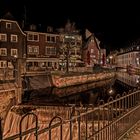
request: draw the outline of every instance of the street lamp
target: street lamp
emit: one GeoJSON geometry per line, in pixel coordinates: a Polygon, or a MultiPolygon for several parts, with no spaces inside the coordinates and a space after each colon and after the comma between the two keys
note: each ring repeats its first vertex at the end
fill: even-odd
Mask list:
{"type": "Polygon", "coordinates": [[[114,64],[113,63],[113,56],[111,54],[109,57],[110,61],[110,65],[114,64]]]}

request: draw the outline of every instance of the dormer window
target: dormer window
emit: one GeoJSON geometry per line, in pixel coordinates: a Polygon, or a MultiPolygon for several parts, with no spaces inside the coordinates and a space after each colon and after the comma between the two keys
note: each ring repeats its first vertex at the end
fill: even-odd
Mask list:
{"type": "Polygon", "coordinates": [[[6,29],[11,29],[12,26],[11,25],[13,24],[9,23],[6,23],[6,29]]]}

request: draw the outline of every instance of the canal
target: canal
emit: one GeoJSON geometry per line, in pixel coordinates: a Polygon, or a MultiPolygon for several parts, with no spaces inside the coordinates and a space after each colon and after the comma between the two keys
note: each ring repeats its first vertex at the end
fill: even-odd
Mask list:
{"type": "Polygon", "coordinates": [[[94,106],[98,104],[98,100],[102,100],[102,99],[106,101],[110,96],[116,96],[116,94],[122,94],[123,92],[127,92],[138,86],[139,86],[140,79],[138,75],[131,75],[127,73],[122,72],[118,72],[114,78],[113,79],[109,79],[102,81],[80,85],[61,88],[50,87],[43,89],[38,90],[34,90],[26,92],[25,93],[23,97],[23,104],[30,105],[42,105],[47,106],[45,105],[56,106],[66,106],[70,104],[73,104],[78,106],[83,105],[93,104],[94,106]]]}

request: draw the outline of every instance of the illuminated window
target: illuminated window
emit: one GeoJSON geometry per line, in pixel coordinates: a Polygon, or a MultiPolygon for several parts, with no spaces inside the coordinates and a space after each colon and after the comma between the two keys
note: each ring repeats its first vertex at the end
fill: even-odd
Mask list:
{"type": "Polygon", "coordinates": [[[46,47],[46,55],[55,55],[56,53],[56,48],[54,47],[46,47]]]}
{"type": "Polygon", "coordinates": [[[28,45],[27,49],[28,47],[28,54],[39,54],[39,46],[28,45]]]}
{"type": "Polygon", "coordinates": [[[94,53],[94,49],[91,49],[91,53],[94,53]]]}

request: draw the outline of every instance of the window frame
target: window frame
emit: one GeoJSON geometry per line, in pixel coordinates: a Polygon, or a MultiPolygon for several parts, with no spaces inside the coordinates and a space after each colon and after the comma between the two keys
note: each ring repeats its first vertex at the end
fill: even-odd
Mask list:
{"type": "Polygon", "coordinates": [[[12,47],[11,52],[11,56],[18,56],[18,49],[13,49],[12,47]],[[17,54],[12,53],[14,50],[16,53],[17,54]]]}
{"type": "Polygon", "coordinates": [[[45,55],[56,55],[56,47],[54,47],[46,46],[45,49],[45,55]],[[50,53],[46,53],[48,52],[47,49],[50,49],[50,53]],[[53,49],[54,49],[54,50],[53,51],[53,49]],[[55,53],[52,53],[53,52],[55,53]]]}
{"type": "Polygon", "coordinates": [[[7,48],[0,48],[0,56],[7,56],[7,48]],[[2,50],[5,50],[5,54],[2,54],[2,50]]]}
{"type": "Polygon", "coordinates": [[[12,23],[6,22],[6,29],[12,29],[12,23]]]}
{"type": "Polygon", "coordinates": [[[7,67],[7,61],[4,61],[4,60],[0,60],[0,68],[6,68],[7,67]],[[2,63],[4,63],[2,64],[2,63]],[[2,65],[3,65],[3,66],[2,65]]]}
{"type": "Polygon", "coordinates": [[[0,41],[5,42],[7,41],[7,34],[4,34],[4,33],[0,33],[0,41]],[[2,39],[4,37],[4,39],[2,39]],[[2,37],[2,36],[4,36],[2,37]]]}
{"type": "Polygon", "coordinates": [[[45,37],[46,42],[51,43],[56,43],[56,36],[54,35],[46,35],[46,39],[45,37]]]}
{"type": "Polygon", "coordinates": [[[35,54],[36,55],[37,54],[38,56],[39,52],[39,46],[33,45],[27,45],[27,53],[29,54],[33,54],[31,55],[35,54]],[[31,50],[31,51],[30,52],[30,50],[31,50]]]}
{"type": "Polygon", "coordinates": [[[10,42],[11,41],[12,42],[16,42],[14,43],[18,42],[18,36],[14,34],[11,34],[10,42]]]}
{"type": "Polygon", "coordinates": [[[27,36],[27,40],[29,41],[33,41],[38,42],[39,40],[39,34],[32,33],[28,33],[27,36]],[[35,36],[37,36],[37,39],[35,39],[35,36]]]}

